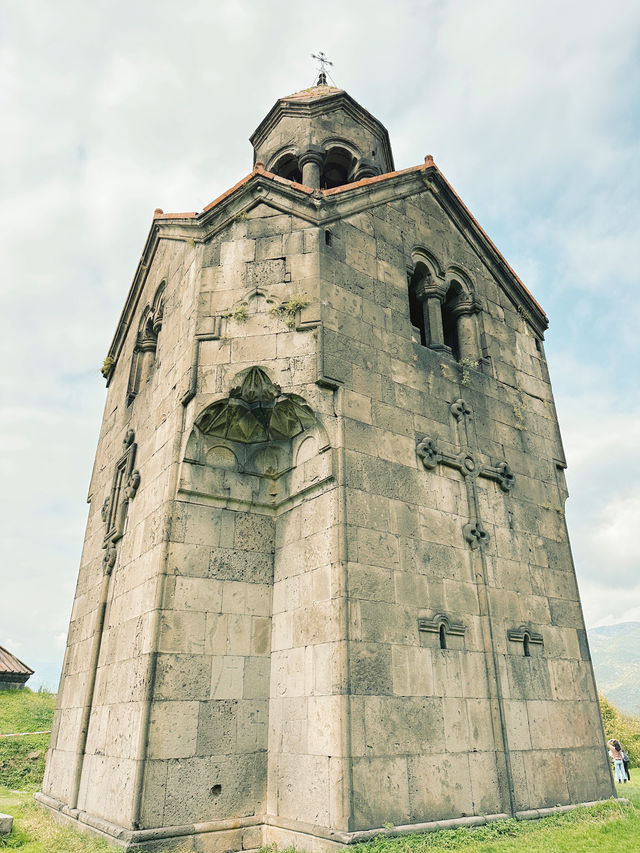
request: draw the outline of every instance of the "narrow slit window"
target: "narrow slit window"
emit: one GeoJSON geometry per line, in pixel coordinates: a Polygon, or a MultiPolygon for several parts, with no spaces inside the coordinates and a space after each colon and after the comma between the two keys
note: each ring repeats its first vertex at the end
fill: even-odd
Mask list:
{"type": "Polygon", "coordinates": [[[446,649],[447,647],[446,629],[444,624],[441,622],[439,629],[439,633],[440,649],[446,649]]]}

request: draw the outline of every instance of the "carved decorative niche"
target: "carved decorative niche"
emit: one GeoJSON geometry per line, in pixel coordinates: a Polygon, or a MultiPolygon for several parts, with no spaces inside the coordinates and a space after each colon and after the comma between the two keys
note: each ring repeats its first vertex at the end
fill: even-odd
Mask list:
{"type": "Polygon", "coordinates": [[[196,419],[186,447],[180,475],[180,492],[214,504],[267,506],[275,510],[285,500],[308,489],[316,488],[333,477],[333,463],[326,433],[308,403],[299,395],[283,392],[262,367],[254,366],[243,371],[236,376],[228,397],[210,404],[196,419]]]}
{"type": "Polygon", "coordinates": [[[272,382],[264,370],[258,367],[252,367],[240,374],[241,384],[231,389],[229,398],[211,405],[194,423],[203,435],[214,436],[244,443],[255,443],[293,438],[316,423],[315,415],[303,398],[292,394],[282,394],[280,387],[272,382]]]}
{"type": "Polygon", "coordinates": [[[152,373],[156,355],[158,336],[162,327],[164,311],[166,282],[163,281],[157,289],[151,304],[146,306],[142,313],[131,364],[127,395],[127,405],[130,405],[150,378],[152,373]]]}
{"type": "Polygon", "coordinates": [[[105,533],[103,545],[105,552],[103,560],[105,572],[110,572],[115,563],[116,555],[116,543],[123,535],[125,531],[129,502],[134,499],[140,484],[140,472],[134,468],[137,446],[134,440],[135,436],[133,429],[128,429],[123,442],[123,453],[117,461],[115,467],[110,494],[104,501],[101,511],[101,515],[105,525],[105,533]]]}

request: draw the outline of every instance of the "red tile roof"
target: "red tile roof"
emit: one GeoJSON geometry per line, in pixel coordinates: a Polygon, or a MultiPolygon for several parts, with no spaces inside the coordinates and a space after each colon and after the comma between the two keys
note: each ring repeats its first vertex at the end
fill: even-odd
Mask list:
{"type": "Polygon", "coordinates": [[[0,646],[0,673],[4,673],[30,675],[35,672],[27,666],[7,650],[0,646]]]}

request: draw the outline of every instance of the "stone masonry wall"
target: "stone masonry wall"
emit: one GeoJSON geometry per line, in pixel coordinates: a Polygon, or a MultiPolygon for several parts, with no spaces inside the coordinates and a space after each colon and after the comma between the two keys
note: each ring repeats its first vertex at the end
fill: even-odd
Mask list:
{"type": "Polygon", "coordinates": [[[380,204],[373,186],[370,210],[341,218],[339,193],[326,228],[260,202],[201,244],[166,225],[166,240],[161,239],[111,380],[90,492],[91,506],[43,793],[121,826],[154,827],[251,817],[297,831],[364,829],[472,814],[497,814],[612,795],[584,628],[564,519],[564,459],[542,345],[522,310],[517,310],[432,192],[420,187],[416,194],[380,204]],[[303,435],[254,455],[250,444],[200,436],[193,423],[212,404],[229,396],[242,370],[259,365],[284,392],[302,396],[318,421],[303,435]],[[445,275],[462,275],[478,297],[477,358],[460,365],[451,354],[421,346],[409,318],[407,271],[418,248],[434,254],[445,275]],[[105,523],[101,513],[128,430],[133,430],[140,481],[129,503],[111,574],[103,572],[105,523]],[[126,404],[140,316],[165,280],[165,311],[150,379],[126,404]],[[77,764],[83,726],[88,726],[85,757],[77,764]],[[89,674],[97,650],[95,686],[89,674]]]}
{"type": "Polygon", "coordinates": [[[346,470],[352,740],[355,829],[395,822],[500,812],[528,808],[593,799],[610,794],[610,781],[602,749],[599,717],[564,518],[563,456],[542,345],[429,193],[383,205],[332,225],[332,245],[323,252],[321,266],[326,369],[342,382],[346,470]],[[417,246],[433,252],[445,270],[455,264],[472,280],[484,309],[478,317],[478,365],[460,366],[451,355],[417,345],[408,317],[406,266],[417,246]],[[496,483],[479,476],[475,482],[479,514],[489,535],[489,544],[472,550],[462,535],[469,518],[467,494],[461,473],[443,465],[425,471],[415,447],[426,436],[453,453],[468,443],[484,465],[506,459],[516,479],[508,495],[496,483]],[[464,636],[450,638],[444,651],[436,634],[419,631],[418,618],[432,619],[439,613],[464,626],[464,636]],[[522,642],[508,641],[507,632],[523,625],[543,637],[543,646],[532,645],[531,657],[524,657],[522,642]],[[469,405],[469,442],[450,408],[460,397],[469,405]]]}
{"type": "MultiPolygon", "coordinates": [[[[271,760],[269,770],[270,810],[297,821],[317,810],[318,824],[341,819],[346,795],[342,785],[344,755],[339,728],[340,713],[331,703],[336,689],[345,690],[338,662],[339,619],[344,623],[344,598],[335,571],[337,529],[335,486],[278,510],[278,503],[305,483],[318,481],[318,440],[310,438],[296,452],[291,482],[274,481],[273,510],[257,506],[266,487],[235,464],[232,452],[213,444],[207,452],[206,486],[193,484],[202,472],[180,474],[181,495],[173,517],[149,744],[143,811],[143,825],[169,825],[263,814],[267,806],[267,730],[271,760]],[[331,735],[324,732],[328,717],[334,719],[331,735]],[[274,599],[273,636],[271,631],[272,587],[274,599]]],[[[196,397],[186,407],[181,454],[184,458],[193,420],[213,401],[228,393],[238,373],[258,363],[287,391],[302,395],[317,413],[327,409],[333,418],[331,391],[317,388],[317,336],[312,322],[306,330],[285,309],[291,298],[312,307],[318,296],[318,229],[261,205],[206,244],[200,282],[198,329],[208,329],[216,317],[223,323],[219,337],[200,341],[196,397]]]]}
{"type": "Polygon", "coordinates": [[[271,597],[273,570],[274,519],[257,513],[225,510],[193,503],[178,502],[174,512],[160,635],[153,708],[151,713],[144,822],[149,825],[172,825],[248,816],[263,811],[266,786],[266,765],[271,633],[271,597]]]}
{"type": "Polygon", "coordinates": [[[192,329],[195,319],[196,293],[194,271],[198,266],[193,249],[185,243],[160,243],[109,387],[89,495],[90,510],[60,686],[43,793],[68,804],[72,797],[84,706],[91,700],[87,737],[77,807],[89,813],[126,826],[131,819],[136,763],[153,641],[154,607],[164,548],[165,522],[170,506],[170,472],[174,462],[176,433],[180,430],[182,414],[178,385],[190,367],[192,329]],[[130,427],[135,431],[136,465],[141,477],[138,492],[128,506],[125,534],[117,543],[117,558],[110,578],[103,573],[105,523],[100,513],[104,501],[111,493],[115,462],[122,454],[123,438],[130,427]],[[166,283],[164,319],[151,376],[131,405],[127,405],[127,386],[140,315],[163,279],[166,283]],[[100,638],[94,689],[90,697],[92,650],[100,638]],[[98,634],[101,593],[107,592],[103,632],[98,634]]]}

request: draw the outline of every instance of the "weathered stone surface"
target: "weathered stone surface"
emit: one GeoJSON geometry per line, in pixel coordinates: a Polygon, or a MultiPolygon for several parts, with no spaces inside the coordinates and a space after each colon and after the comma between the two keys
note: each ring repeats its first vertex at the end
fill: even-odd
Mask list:
{"type": "Polygon", "coordinates": [[[563,455],[542,344],[546,319],[431,164],[350,188],[330,187],[393,169],[385,129],[345,95],[327,87],[281,102],[253,138],[262,166],[218,205],[193,218],[155,218],[151,256],[141,264],[110,354],[108,397],[90,489],[91,505],[43,791],[51,799],[86,814],[107,833],[189,825],[195,850],[250,849],[272,838],[319,850],[342,844],[356,830],[513,813],[607,797],[613,793],[564,518],[563,455]]]}

